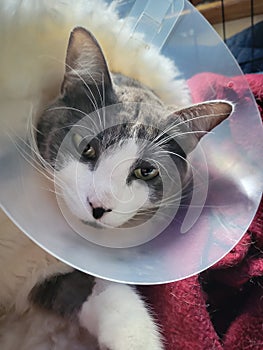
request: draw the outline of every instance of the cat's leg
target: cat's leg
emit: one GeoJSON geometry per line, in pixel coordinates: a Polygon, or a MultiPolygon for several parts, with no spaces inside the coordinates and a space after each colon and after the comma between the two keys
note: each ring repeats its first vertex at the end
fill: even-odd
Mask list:
{"type": "Polygon", "coordinates": [[[73,318],[78,316],[78,313],[85,301],[92,295],[95,284],[95,277],[88,275],[74,269],[72,272],[61,274],[55,274],[47,278],[34,286],[29,295],[29,301],[38,306],[46,310],[54,312],[59,315],[65,317],[73,318]]]}
{"type": "Polygon", "coordinates": [[[136,292],[134,288],[126,285],[96,279],[95,285],[92,294],[82,306],[79,313],[80,324],[96,337],[102,350],[159,350],[164,349],[158,329],[144,303],[136,292]]]}
{"type": "Polygon", "coordinates": [[[72,318],[77,317],[79,322],[82,327],[89,331],[90,334],[96,337],[101,349],[114,350],[163,350],[160,333],[145,305],[136,292],[132,287],[125,285],[106,281],[98,279],[78,271],[74,271],[70,273],[53,276],[37,285],[33,288],[30,294],[30,301],[37,305],[62,316],[72,318]]]}

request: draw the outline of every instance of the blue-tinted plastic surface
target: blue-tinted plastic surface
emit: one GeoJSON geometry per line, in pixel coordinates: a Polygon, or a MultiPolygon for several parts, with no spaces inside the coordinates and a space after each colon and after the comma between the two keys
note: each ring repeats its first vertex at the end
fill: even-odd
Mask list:
{"type": "MultiPolygon", "coordinates": [[[[28,236],[43,248],[63,261],[85,272],[111,280],[129,283],[144,284],[155,284],[178,280],[197,273],[209,267],[230,251],[246,231],[256,212],[262,193],[262,170],[263,138],[261,121],[254,99],[236,62],[220,38],[202,16],[187,2],[175,0],[169,1],[138,0],[120,3],[119,11],[123,18],[129,17],[133,25],[133,30],[145,33],[146,47],[155,44],[161,53],[172,59],[179,68],[184,78],[188,79],[201,72],[210,72],[220,74],[226,77],[240,77],[245,88],[246,103],[231,93],[227,98],[236,104],[236,109],[230,120],[225,122],[217,128],[215,134],[206,136],[201,145],[204,151],[210,174],[210,179],[206,207],[200,208],[193,206],[191,215],[199,217],[197,221],[188,227],[185,221],[175,221],[159,236],[147,243],[131,248],[108,248],[97,245],[86,240],[72,230],[62,216],[52,193],[45,190],[46,182],[22,157],[8,135],[12,134],[24,138],[26,133],[26,121],[31,108],[30,103],[26,102],[17,104],[13,101],[2,101],[0,106],[1,118],[10,118],[4,121],[0,133],[0,195],[2,208],[28,236]],[[232,126],[238,118],[238,138],[234,135],[232,126]]],[[[207,100],[217,98],[212,86],[207,85],[207,100]]],[[[193,153],[192,160],[198,167],[198,157],[193,153]]]]}

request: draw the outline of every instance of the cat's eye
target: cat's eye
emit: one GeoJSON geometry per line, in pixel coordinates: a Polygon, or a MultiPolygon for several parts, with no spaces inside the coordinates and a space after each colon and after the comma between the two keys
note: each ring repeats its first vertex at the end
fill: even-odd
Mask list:
{"type": "Polygon", "coordinates": [[[152,166],[150,167],[146,167],[138,168],[134,170],[134,174],[136,177],[137,178],[146,181],[150,180],[154,178],[159,175],[159,170],[156,168],[152,166]]]}
{"type": "Polygon", "coordinates": [[[86,143],[85,138],[77,133],[73,135],[73,142],[77,150],[84,158],[91,159],[95,158],[96,154],[95,148],[91,146],[92,145],[86,143]]]}

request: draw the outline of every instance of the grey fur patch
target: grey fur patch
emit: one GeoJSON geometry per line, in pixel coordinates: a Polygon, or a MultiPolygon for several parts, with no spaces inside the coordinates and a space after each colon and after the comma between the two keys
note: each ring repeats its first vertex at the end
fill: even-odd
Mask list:
{"type": "Polygon", "coordinates": [[[53,276],[34,286],[29,295],[29,301],[38,306],[47,310],[52,311],[63,316],[74,316],[80,309],[82,305],[92,293],[95,282],[95,277],[83,273],[76,270],[70,273],[53,276]]]}

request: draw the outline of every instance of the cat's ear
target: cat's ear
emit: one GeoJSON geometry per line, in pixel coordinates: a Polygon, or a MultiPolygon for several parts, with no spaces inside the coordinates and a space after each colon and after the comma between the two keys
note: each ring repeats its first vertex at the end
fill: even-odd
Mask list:
{"type": "Polygon", "coordinates": [[[230,103],[226,101],[222,101],[212,101],[196,104],[178,111],[175,111],[171,117],[176,119],[175,127],[179,126],[178,127],[179,132],[178,133],[180,139],[181,137],[186,153],[190,153],[196,146],[201,138],[208,133],[224,120],[229,117],[233,110],[234,106],[230,103]]]}
{"type": "Polygon", "coordinates": [[[81,27],[75,27],[70,35],[66,56],[64,80],[61,89],[62,93],[70,86],[78,81],[82,81],[89,86],[95,86],[99,89],[111,88],[111,79],[108,67],[102,50],[94,36],[87,30],[81,27]]]}

